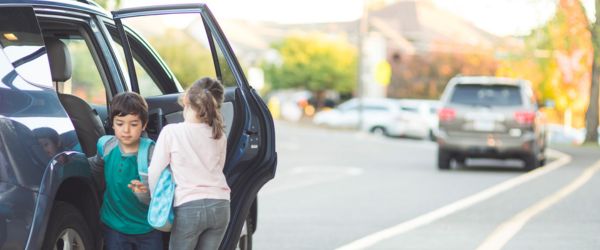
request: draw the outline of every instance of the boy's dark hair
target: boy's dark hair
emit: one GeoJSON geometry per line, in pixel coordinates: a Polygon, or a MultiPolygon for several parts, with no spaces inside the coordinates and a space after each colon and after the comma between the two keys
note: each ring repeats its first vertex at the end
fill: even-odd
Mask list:
{"type": "Polygon", "coordinates": [[[53,129],[48,127],[39,127],[41,128],[37,128],[32,131],[35,138],[38,139],[42,138],[46,138],[52,141],[55,145],[59,145],[59,136],[56,130],[53,129]]]}
{"type": "Polygon", "coordinates": [[[112,124],[114,116],[138,115],[144,125],[146,125],[148,118],[148,106],[146,102],[143,97],[138,94],[134,92],[124,92],[120,93],[113,97],[110,108],[110,123],[112,124]]]}

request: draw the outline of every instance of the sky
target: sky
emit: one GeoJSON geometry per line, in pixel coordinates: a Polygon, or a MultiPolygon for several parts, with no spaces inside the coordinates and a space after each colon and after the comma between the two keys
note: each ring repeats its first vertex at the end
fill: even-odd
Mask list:
{"type": "MultiPolygon", "coordinates": [[[[207,0],[206,2],[213,12],[217,19],[224,18],[263,21],[270,21],[282,23],[299,23],[349,21],[358,19],[362,12],[363,0],[240,0],[207,0]]],[[[479,27],[491,33],[502,36],[509,35],[527,35],[531,29],[541,25],[553,15],[557,0],[430,0],[437,6],[464,18],[479,27]]],[[[167,4],[177,2],[190,2],[190,0],[122,0],[124,7],[128,7],[152,4],[167,4]]],[[[593,0],[582,0],[590,17],[593,13],[593,0]]]]}

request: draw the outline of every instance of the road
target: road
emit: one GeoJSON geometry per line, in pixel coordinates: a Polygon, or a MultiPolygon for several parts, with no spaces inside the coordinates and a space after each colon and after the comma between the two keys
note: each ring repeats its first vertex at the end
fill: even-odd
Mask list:
{"type": "Polygon", "coordinates": [[[600,158],[599,149],[592,147],[560,147],[552,155],[555,160],[545,167],[531,172],[522,171],[520,161],[497,161],[489,160],[467,161],[468,166],[445,171],[436,168],[436,145],[428,141],[377,137],[353,131],[339,131],[281,122],[276,122],[279,161],[276,177],[262,189],[259,195],[259,224],[254,237],[254,248],[263,250],[284,249],[600,249],[600,194],[600,175],[596,171],[600,168],[600,164],[594,165],[600,158]]]}

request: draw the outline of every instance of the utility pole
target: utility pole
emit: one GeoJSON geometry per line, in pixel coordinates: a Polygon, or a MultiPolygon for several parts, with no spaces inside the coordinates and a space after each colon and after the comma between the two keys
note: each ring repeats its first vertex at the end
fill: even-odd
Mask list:
{"type": "Polygon", "coordinates": [[[369,26],[368,17],[368,0],[362,0],[362,13],[360,18],[358,22],[357,45],[358,49],[357,58],[357,85],[358,107],[358,122],[357,127],[359,130],[362,129],[363,121],[364,110],[363,106],[364,84],[364,67],[363,63],[364,59],[363,51],[364,53],[363,45],[363,41],[368,32],[368,24],[369,26]]]}

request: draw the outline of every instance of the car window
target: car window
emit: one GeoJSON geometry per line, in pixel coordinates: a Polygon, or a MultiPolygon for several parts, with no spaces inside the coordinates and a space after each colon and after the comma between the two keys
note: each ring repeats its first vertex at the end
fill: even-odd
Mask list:
{"type": "Polygon", "coordinates": [[[401,106],[401,110],[406,112],[417,113],[418,113],[418,108],[414,107],[406,106],[401,106]]]}
{"type": "MultiPolygon", "coordinates": [[[[221,49],[217,49],[217,56],[219,64],[218,66],[221,73],[220,81],[225,85],[223,86],[229,87],[233,87],[237,86],[235,78],[231,69],[225,59],[225,57],[221,49]]],[[[213,41],[215,45],[218,44],[216,40],[214,40],[214,35],[213,37],[213,41]]]]}
{"type": "MultiPolygon", "coordinates": [[[[215,65],[216,61],[213,59],[220,55],[215,54],[214,58],[209,43],[213,41],[208,37],[201,15],[195,14],[177,14],[173,15],[145,16],[128,18],[122,20],[125,25],[144,38],[156,51],[169,67],[179,82],[184,87],[189,86],[199,79],[205,77],[209,77],[218,78],[218,69],[224,77],[219,77],[226,86],[231,86],[230,84],[232,77],[227,63],[224,59],[218,60],[219,65],[215,65]]],[[[220,53],[220,48],[217,47],[215,52],[220,53]]],[[[142,84],[142,80],[138,81],[142,84]]],[[[235,86],[235,79],[233,83],[235,86]]]]}
{"type": "MultiPolygon", "coordinates": [[[[134,65],[140,91],[140,95],[144,97],[156,96],[164,94],[157,83],[154,76],[150,74],[150,70],[140,64],[137,56],[134,56],[134,65]]],[[[112,39],[111,42],[115,52],[117,55],[117,59],[121,68],[122,72],[127,73],[125,57],[122,46],[117,42],[114,36],[111,36],[112,39]]],[[[132,89],[129,77],[125,77],[126,84],[130,90],[132,89]]]]}
{"type": "Polygon", "coordinates": [[[347,101],[339,105],[337,109],[341,111],[346,111],[353,110],[357,109],[358,105],[358,102],[354,100],[349,100],[351,101],[347,101]]]}
{"type": "Polygon", "coordinates": [[[7,68],[0,68],[3,78],[5,74],[15,70],[12,74],[18,74],[25,80],[38,86],[47,87],[52,88],[52,82],[47,56],[44,49],[44,45],[37,22],[30,9],[22,8],[2,8],[2,14],[0,17],[0,31],[2,35],[0,38],[0,46],[4,55],[10,64],[6,64],[7,68]],[[32,18],[35,20],[28,20],[32,18]]]}
{"type": "Polygon", "coordinates": [[[47,52],[37,19],[34,14],[33,9],[25,7],[2,7],[0,11],[0,60],[0,119],[3,125],[12,127],[2,134],[2,144],[10,146],[12,152],[19,152],[10,156],[4,155],[7,150],[0,149],[0,180],[14,182],[36,180],[38,184],[41,172],[33,171],[24,176],[13,179],[9,173],[13,169],[24,167],[36,167],[43,170],[50,158],[69,145],[73,141],[78,141],[69,118],[60,104],[53,87],[47,52]]]}
{"type": "Polygon", "coordinates": [[[389,111],[389,109],[387,107],[378,105],[365,105],[364,108],[365,111],[389,111]]]}
{"type": "Polygon", "coordinates": [[[98,67],[94,59],[94,55],[89,42],[81,35],[71,35],[71,36],[59,39],[67,46],[71,58],[72,68],[72,72],[71,79],[59,85],[57,90],[61,93],[74,95],[81,98],[90,104],[104,106],[107,104],[106,97],[106,92],[100,72],[101,67],[98,67]]]}
{"type": "Polygon", "coordinates": [[[430,107],[429,109],[429,113],[432,114],[437,114],[438,110],[436,107],[430,107]]]}
{"type": "Polygon", "coordinates": [[[483,106],[489,107],[494,106],[518,106],[522,105],[522,99],[519,86],[501,85],[489,85],[467,84],[459,84],[455,86],[449,103],[466,105],[483,106]]]}

